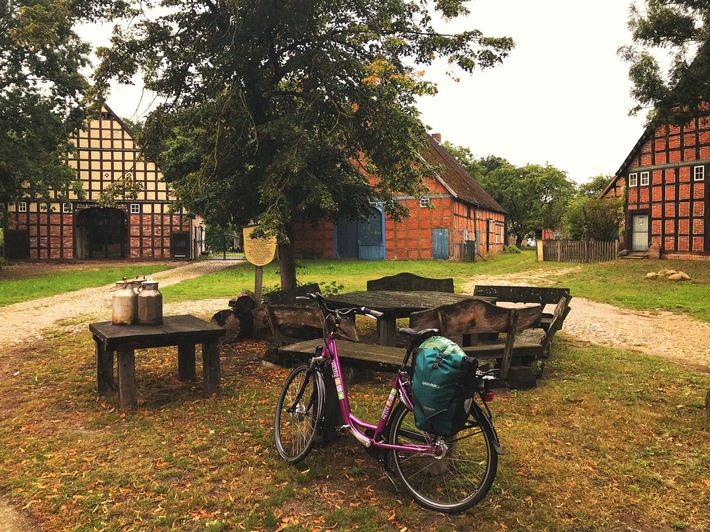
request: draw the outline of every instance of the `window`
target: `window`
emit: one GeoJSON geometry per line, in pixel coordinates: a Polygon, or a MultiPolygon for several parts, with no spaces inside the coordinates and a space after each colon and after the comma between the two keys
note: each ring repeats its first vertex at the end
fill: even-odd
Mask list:
{"type": "Polygon", "coordinates": [[[635,173],[630,173],[628,179],[629,183],[628,184],[629,187],[636,187],[638,183],[637,180],[637,174],[635,173]]]}
{"type": "Polygon", "coordinates": [[[430,198],[421,198],[419,201],[420,207],[424,208],[428,208],[429,207],[431,203],[430,198]]]}
{"type": "Polygon", "coordinates": [[[131,204],[130,207],[130,213],[133,214],[140,214],[141,210],[140,208],[140,204],[131,204]]]}
{"type": "Polygon", "coordinates": [[[73,205],[70,203],[63,203],[62,206],[62,212],[65,213],[72,213],[73,211],[73,205]]]}
{"type": "Polygon", "coordinates": [[[704,179],[704,166],[696,166],[693,171],[694,181],[703,181],[704,179]]]}
{"type": "Polygon", "coordinates": [[[649,172],[641,172],[640,175],[640,186],[647,186],[649,183],[649,172]]]}
{"type": "Polygon", "coordinates": [[[22,213],[27,212],[27,204],[26,202],[22,202],[17,205],[17,211],[22,213]]]}

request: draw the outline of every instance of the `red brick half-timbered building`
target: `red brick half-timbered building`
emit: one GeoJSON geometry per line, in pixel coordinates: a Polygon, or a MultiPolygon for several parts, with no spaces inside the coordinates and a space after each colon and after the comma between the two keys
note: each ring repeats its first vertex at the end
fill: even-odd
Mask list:
{"type": "Polygon", "coordinates": [[[5,256],[10,260],[65,261],[90,259],[143,260],[190,259],[195,254],[194,245],[200,231],[199,220],[182,212],[173,212],[174,200],[157,164],[144,158],[130,131],[109,107],[105,107],[99,118],[89,121],[85,130],[79,131],[75,140],[77,151],[68,157],[68,164],[77,171],[85,195],[83,199],[70,192],[70,202],[56,202],[49,205],[29,200],[8,206],[9,217],[5,229],[5,256]],[[111,207],[99,203],[100,196],[122,181],[132,183],[137,194],[134,200],[118,196],[111,207]]]}
{"type": "Polygon", "coordinates": [[[505,226],[505,210],[471,177],[460,163],[441,146],[439,134],[429,138],[429,145],[421,154],[426,161],[437,169],[437,177],[427,182],[429,192],[420,199],[403,196],[397,199],[409,208],[411,216],[399,222],[392,221],[377,204],[372,206],[372,216],[365,222],[345,222],[337,225],[324,221],[315,226],[303,223],[296,226],[294,242],[296,256],[319,256],[370,260],[393,259],[445,259],[462,260],[468,255],[478,254],[487,255],[501,252],[504,246],[505,226]]]}
{"type": "Polygon", "coordinates": [[[710,117],[699,117],[681,127],[662,126],[648,129],[637,143],[617,173],[604,192],[607,197],[624,196],[625,210],[625,227],[621,234],[624,248],[630,251],[645,251],[652,247],[660,252],[661,258],[704,259],[710,258],[710,188],[708,184],[710,164],[710,117]]]}

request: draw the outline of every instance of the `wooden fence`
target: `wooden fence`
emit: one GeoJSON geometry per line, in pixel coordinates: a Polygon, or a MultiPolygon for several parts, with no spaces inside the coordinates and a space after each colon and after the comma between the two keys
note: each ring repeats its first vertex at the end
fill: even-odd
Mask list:
{"type": "Polygon", "coordinates": [[[618,240],[613,242],[601,241],[582,241],[560,240],[547,240],[542,242],[543,261],[572,262],[601,262],[614,260],[618,258],[619,248],[619,244],[618,240]]]}

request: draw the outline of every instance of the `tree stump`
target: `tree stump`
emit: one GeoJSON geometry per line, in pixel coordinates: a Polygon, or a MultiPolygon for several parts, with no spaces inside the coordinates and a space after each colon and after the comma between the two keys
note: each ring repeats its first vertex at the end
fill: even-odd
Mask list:
{"type": "Polygon", "coordinates": [[[252,310],[256,307],[256,302],[254,293],[248,290],[243,290],[229,301],[229,306],[238,314],[250,314],[252,310]]]}
{"type": "Polygon", "coordinates": [[[218,340],[222,343],[233,343],[239,338],[242,333],[246,333],[246,331],[251,331],[251,327],[242,327],[242,323],[239,317],[235,315],[232,310],[222,310],[213,315],[211,322],[225,329],[225,334],[218,340]]]}

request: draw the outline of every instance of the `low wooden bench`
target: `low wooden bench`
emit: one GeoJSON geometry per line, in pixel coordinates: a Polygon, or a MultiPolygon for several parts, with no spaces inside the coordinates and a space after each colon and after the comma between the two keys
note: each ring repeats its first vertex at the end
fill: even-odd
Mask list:
{"type": "MultiPolygon", "coordinates": [[[[507,379],[511,365],[520,365],[521,350],[516,350],[516,334],[537,325],[541,318],[542,306],[538,304],[520,308],[509,308],[497,306],[481,300],[472,299],[457,303],[415,313],[410,317],[410,326],[417,329],[430,328],[437,328],[444,337],[453,338],[460,336],[476,337],[475,343],[471,345],[464,345],[470,342],[463,342],[463,351],[480,360],[493,360],[499,363],[501,371],[500,378],[503,380],[507,379]],[[500,338],[499,334],[506,334],[500,338]],[[487,337],[491,339],[481,339],[487,337]]],[[[526,348],[525,356],[535,358],[543,353],[541,351],[528,353],[526,348]]]]}
{"type": "Polygon", "coordinates": [[[495,298],[497,304],[531,304],[535,303],[543,305],[543,312],[540,327],[547,331],[554,317],[552,312],[547,312],[546,305],[558,305],[563,297],[566,301],[566,307],[562,322],[570,310],[569,303],[572,299],[569,288],[552,288],[525,286],[487,285],[475,285],[473,294],[476,296],[485,296],[495,298]]]}
{"type": "Polygon", "coordinates": [[[422,277],[408,272],[404,272],[395,275],[367,281],[367,291],[374,291],[378,290],[387,291],[433,291],[454,293],[454,283],[453,278],[447,278],[439,279],[422,277]]]}

